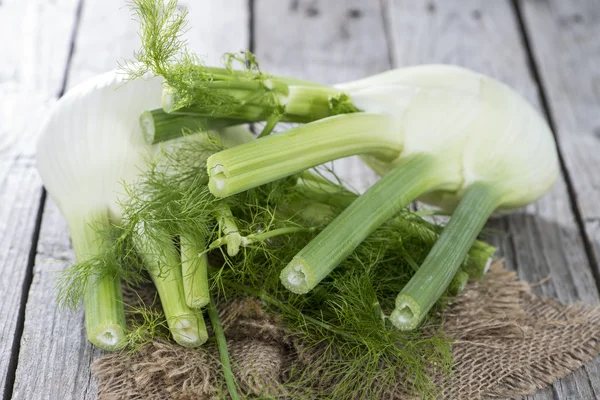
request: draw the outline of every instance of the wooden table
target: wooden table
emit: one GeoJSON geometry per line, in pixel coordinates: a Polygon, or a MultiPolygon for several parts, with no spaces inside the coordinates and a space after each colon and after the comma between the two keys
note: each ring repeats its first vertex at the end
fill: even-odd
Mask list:
{"type": "MultiPolygon", "coordinates": [[[[567,302],[599,303],[600,269],[600,0],[443,0],[433,1],[411,0],[180,0],[180,7],[189,7],[191,27],[188,35],[190,46],[210,62],[217,62],[224,51],[254,50],[266,71],[328,82],[337,82],[358,78],[394,67],[435,62],[458,64],[489,74],[513,86],[543,112],[555,131],[561,155],[562,175],[549,195],[518,213],[490,223],[499,233],[494,238],[507,262],[524,279],[534,283],[550,275],[552,279],[535,290],[567,302]]],[[[90,375],[90,362],[102,353],[85,340],[83,313],[57,309],[54,288],[57,273],[74,260],[65,221],[43,188],[35,166],[34,150],[37,131],[50,106],[69,88],[86,79],[116,66],[116,60],[130,56],[139,45],[136,26],[122,0],[0,0],[0,393],[7,399],[95,399],[94,383],[90,375]]],[[[593,362],[533,397],[537,399],[600,399],[600,357],[593,362]]],[[[338,165],[337,172],[363,188],[375,179],[355,158],[338,165]]]]}

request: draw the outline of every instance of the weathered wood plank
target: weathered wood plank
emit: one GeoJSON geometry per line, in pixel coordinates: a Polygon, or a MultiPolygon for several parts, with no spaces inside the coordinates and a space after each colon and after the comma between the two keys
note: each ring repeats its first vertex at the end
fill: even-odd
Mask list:
{"type": "MultiPolygon", "coordinates": [[[[594,0],[581,0],[568,2],[556,0],[541,1],[521,1],[519,9],[525,24],[525,29],[544,90],[560,148],[575,195],[576,204],[590,244],[595,267],[599,269],[600,261],[600,177],[598,170],[600,163],[600,73],[600,58],[600,4],[594,0]]],[[[596,363],[589,368],[591,384],[597,397],[600,397],[600,363],[596,363]]]]}
{"type": "MultiPolygon", "coordinates": [[[[282,74],[329,83],[337,83],[356,79],[383,71],[390,68],[389,53],[385,37],[381,7],[377,1],[343,0],[312,1],[306,0],[255,0],[255,51],[264,69],[270,72],[282,74]]],[[[333,162],[334,169],[337,175],[359,191],[363,191],[377,179],[375,174],[366,168],[357,156],[333,162]]]]}
{"type": "Polygon", "coordinates": [[[68,239],[66,223],[53,201],[47,200],[45,207],[38,245],[34,271],[34,276],[27,305],[25,327],[22,338],[20,354],[13,395],[13,399],[95,399],[95,390],[90,379],[90,363],[102,352],[88,345],[85,334],[83,312],[74,312],[57,308],[55,300],[55,283],[57,272],[69,266],[75,259],[68,239]]]}
{"type": "MultiPolygon", "coordinates": [[[[49,200],[44,211],[33,279],[26,310],[24,331],[15,383],[14,399],[92,399],[96,397],[96,390],[90,372],[90,362],[102,353],[86,341],[83,311],[74,313],[57,308],[54,288],[57,272],[67,267],[74,259],[66,224],[53,203],[49,200]]],[[[133,50],[138,49],[137,24],[131,17],[122,0],[84,2],[68,80],[69,87],[102,72],[116,67],[119,58],[132,56],[133,50]]],[[[236,51],[248,46],[248,8],[244,0],[230,0],[217,2],[190,3],[190,24],[195,27],[188,34],[190,46],[199,53],[211,54],[209,58],[227,51],[236,51]],[[240,24],[232,28],[231,24],[240,24]]]]}
{"type": "Polygon", "coordinates": [[[22,327],[23,309],[29,283],[31,270],[30,250],[37,234],[38,224],[37,218],[42,192],[41,184],[34,165],[34,138],[39,127],[31,121],[41,121],[45,116],[49,106],[56,98],[60,90],[68,53],[77,0],[39,1],[9,0],[3,2],[0,11],[0,37],[2,41],[2,61],[0,65],[0,205],[0,299],[0,392],[0,397],[10,396],[17,352],[22,327]]]}
{"type": "Polygon", "coordinates": [[[332,1],[296,0],[281,1],[273,0],[255,0],[255,51],[264,67],[273,72],[302,78],[334,83],[346,81],[377,73],[389,68],[389,55],[383,28],[381,9],[377,2],[368,2],[357,0],[348,1],[336,0],[332,1]]]}
{"type": "MultiPolygon", "coordinates": [[[[490,75],[512,86],[534,104],[540,106],[539,91],[528,67],[526,50],[523,45],[515,13],[509,1],[486,1],[482,0],[413,2],[406,0],[388,2],[393,55],[395,66],[439,62],[461,65],[490,75]]],[[[560,178],[550,194],[535,204],[518,213],[495,222],[492,226],[503,229],[506,233],[495,238],[507,260],[508,266],[517,270],[521,278],[531,282],[536,282],[549,275],[553,277],[552,281],[538,288],[538,293],[557,297],[564,302],[584,301],[588,303],[598,303],[598,294],[591,270],[571,205],[564,179],[560,178]]],[[[579,370],[568,378],[537,394],[534,398],[591,398],[591,387],[585,370],[579,370]]],[[[536,29],[541,36],[545,34],[541,25],[536,29]]]]}
{"type": "Polygon", "coordinates": [[[250,15],[249,0],[206,1],[200,2],[193,0],[179,0],[179,5],[187,8],[190,16],[190,29],[187,35],[189,45],[207,64],[214,65],[221,64],[223,54],[227,52],[235,52],[248,50],[250,42],[250,15]]]}

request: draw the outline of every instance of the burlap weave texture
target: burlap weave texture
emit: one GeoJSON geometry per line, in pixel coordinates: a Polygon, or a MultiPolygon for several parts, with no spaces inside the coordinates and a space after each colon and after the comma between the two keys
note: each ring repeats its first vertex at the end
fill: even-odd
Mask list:
{"type": "MultiPolygon", "coordinates": [[[[600,307],[591,307],[578,304],[566,306],[553,299],[535,296],[527,283],[517,280],[515,273],[507,271],[497,262],[482,282],[471,282],[468,288],[446,312],[445,332],[455,340],[452,347],[454,362],[453,375],[438,375],[433,378],[440,389],[441,399],[456,399],[516,398],[533,393],[570,373],[595,357],[600,351],[600,307]]],[[[167,342],[155,341],[133,354],[124,352],[106,355],[94,362],[93,371],[97,380],[99,399],[213,399],[226,398],[216,349],[209,344],[201,351],[186,349],[167,342]]],[[[281,385],[289,376],[291,367],[301,365],[311,369],[311,356],[286,333],[275,318],[264,313],[257,302],[251,299],[231,303],[220,311],[236,376],[241,389],[253,396],[273,396],[287,398],[281,385]]],[[[400,387],[392,398],[407,398],[407,393],[400,387]]]]}

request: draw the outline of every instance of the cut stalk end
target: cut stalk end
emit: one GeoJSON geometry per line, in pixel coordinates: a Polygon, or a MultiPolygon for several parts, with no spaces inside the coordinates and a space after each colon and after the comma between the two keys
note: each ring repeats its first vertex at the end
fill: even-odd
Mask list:
{"type": "Polygon", "coordinates": [[[316,284],[312,278],[312,274],[310,273],[310,269],[305,261],[302,258],[296,257],[281,271],[280,277],[282,284],[290,291],[297,294],[305,294],[312,290],[316,284]]]}
{"type": "Polygon", "coordinates": [[[396,300],[396,307],[390,316],[390,319],[393,325],[398,329],[405,331],[416,329],[421,319],[421,309],[417,302],[411,297],[404,295],[399,295],[396,300]]]}
{"type": "MultiPolygon", "coordinates": [[[[102,349],[111,351],[120,349],[126,346],[125,333],[126,322],[120,277],[112,271],[103,271],[99,270],[89,276],[84,296],[85,318],[86,331],[89,341],[102,349]]],[[[78,261],[82,261],[106,251],[110,245],[110,238],[107,234],[110,224],[106,211],[102,210],[81,219],[75,218],[68,219],[72,242],[78,261]]]]}
{"type": "Polygon", "coordinates": [[[361,113],[334,116],[294,128],[282,133],[266,136],[254,141],[219,152],[209,157],[207,164],[210,181],[209,188],[212,194],[218,197],[224,197],[245,191],[253,188],[294,174],[333,160],[353,155],[367,153],[389,161],[395,159],[402,149],[402,139],[394,120],[384,115],[361,113]]]}
{"type": "Polygon", "coordinates": [[[125,330],[120,324],[112,323],[96,326],[95,330],[87,332],[88,340],[94,345],[104,350],[113,351],[122,349],[127,345],[125,330]]]}
{"type": "Polygon", "coordinates": [[[227,197],[232,194],[228,192],[227,187],[226,178],[223,174],[218,174],[210,177],[208,185],[209,190],[212,195],[218,198],[227,197]]]}
{"type": "Polygon", "coordinates": [[[240,120],[214,118],[209,116],[197,115],[193,113],[186,113],[184,108],[176,112],[168,113],[161,109],[154,109],[143,112],[140,116],[139,121],[145,141],[149,144],[153,144],[183,137],[186,134],[196,133],[213,130],[218,130],[235,125],[239,124],[240,120]]]}
{"type": "Polygon", "coordinates": [[[208,334],[204,320],[201,315],[188,314],[188,315],[174,317],[167,321],[174,340],[180,345],[186,347],[197,347],[205,343],[208,338],[208,334]]]}
{"type": "Polygon", "coordinates": [[[476,238],[490,215],[501,202],[502,192],[487,184],[478,182],[473,184],[468,188],[451,218],[420,267],[398,295],[396,303],[395,325],[402,329],[414,329],[425,316],[446,290],[457,274],[476,238]],[[410,328],[411,324],[400,317],[408,318],[405,308],[408,304],[416,320],[414,327],[410,328]],[[418,305],[418,310],[411,306],[411,301],[418,305]]]}
{"type": "MultiPolygon", "coordinates": [[[[156,231],[151,235],[144,230],[144,226],[140,223],[136,227],[138,235],[135,239],[135,245],[157,290],[169,329],[175,341],[179,344],[186,347],[195,347],[204,343],[208,337],[203,317],[188,306],[185,300],[185,292],[183,280],[182,261],[171,236],[167,232],[156,231]]],[[[187,243],[187,239],[183,239],[184,247],[187,243]]]]}
{"type": "Polygon", "coordinates": [[[294,257],[293,261],[281,272],[282,284],[295,293],[305,293],[312,289],[348,257],[362,241],[418,196],[434,189],[440,185],[438,170],[432,159],[426,155],[414,155],[397,166],[362,195],[357,198],[294,257]]]}
{"type": "Polygon", "coordinates": [[[125,316],[121,288],[121,281],[116,276],[110,275],[105,276],[97,276],[90,278],[89,287],[84,297],[85,309],[85,317],[88,340],[95,345],[105,350],[111,351],[118,350],[126,346],[125,316]]]}
{"type": "Polygon", "coordinates": [[[190,308],[199,309],[204,307],[209,303],[210,299],[207,297],[186,297],[186,303],[190,308]]]}
{"type": "Polygon", "coordinates": [[[223,198],[233,194],[228,190],[227,179],[227,173],[225,168],[215,156],[216,155],[211,155],[207,160],[207,167],[209,179],[208,187],[211,194],[218,198],[223,198]]]}

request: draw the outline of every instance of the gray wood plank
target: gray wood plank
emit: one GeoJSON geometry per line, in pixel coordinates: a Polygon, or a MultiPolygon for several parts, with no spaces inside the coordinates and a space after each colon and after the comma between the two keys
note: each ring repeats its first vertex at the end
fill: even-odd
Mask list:
{"type": "MultiPolygon", "coordinates": [[[[55,205],[49,199],[44,210],[33,279],[26,310],[24,328],[14,390],[14,399],[96,399],[96,390],[90,371],[90,362],[103,353],[86,342],[83,311],[73,312],[57,308],[54,288],[57,272],[67,267],[74,259],[66,224],[55,205]]],[[[97,74],[116,67],[119,58],[132,56],[134,50],[138,48],[137,25],[132,19],[122,0],[85,1],[68,78],[68,86],[71,87],[97,74]]],[[[188,32],[189,45],[200,54],[206,54],[208,61],[219,60],[221,52],[245,49],[248,43],[248,8],[245,0],[228,0],[220,2],[206,2],[202,3],[180,2],[180,7],[189,3],[190,23],[194,28],[188,32]]]]}
{"type": "MultiPolygon", "coordinates": [[[[388,2],[394,64],[398,66],[436,62],[450,63],[465,66],[490,75],[512,86],[534,104],[540,107],[539,91],[528,67],[526,50],[521,40],[517,17],[509,1],[462,0],[446,1],[414,2],[407,0],[392,1],[388,2]]],[[[508,266],[517,270],[521,278],[531,282],[536,282],[551,274],[553,278],[549,283],[538,288],[538,293],[556,297],[565,302],[583,301],[590,303],[598,303],[598,293],[576,221],[564,179],[560,178],[552,192],[541,200],[517,213],[489,225],[494,228],[504,230],[505,234],[496,235],[495,239],[507,261],[508,266]]],[[[587,371],[583,369],[533,397],[537,399],[551,399],[592,398],[592,388],[589,383],[590,375],[599,363],[597,359],[587,371]]],[[[543,27],[539,26],[537,31],[543,36],[543,27]]]]}
{"type": "Polygon", "coordinates": [[[389,54],[385,38],[380,5],[376,1],[345,0],[290,0],[286,1],[268,0],[255,0],[255,51],[263,67],[274,73],[286,74],[296,77],[334,83],[346,81],[377,73],[389,68],[389,54]]]}
{"type": "Polygon", "coordinates": [[[94,358],[103,353],[87,343],[84,326],[84,316],[82,311],[75,312],[57,308],[55,286],[57,272],[69,266],[75,259],[68,237],[66,223],[53,201],[47,200],[45,207],[38,245],[33,280],[27,305],[25,327],[21,341],[21,348],[13,395],[13,399],[95,399],[95,388],[90,378],[90,365],[94,358]]]}
{"type": "MultiPolygon", "coordinates": [[[[266,71],[329,83],[337,83],[356,79],[383,71],[390,68],[390,59],[384,29],[381,6],[378,1],[310,0],[255,0],[255,51],[262,66],[266,71]]],[[[359,157],[351,157],[333,162],[335,173],[356,190],[363,191],[377,179],[376,175],[365,167],[359,157]]]]}
{"type": "Polygon", "coordinates": [[[0,397],[5,396],[4,390],[10,391],[22,325],[22,313],[31,271],[30,254],[38,227],[37,217],[42,193],[42,186],[34,164],[34,139],[39,125],[31,121],[41,121],[60,91],[69,48],[77,0],[40,1],[6,0],[0,6],[0,37],[2,41],[2,61],[0,65],[0,205],[0,299],[0,392],[0,397]]]}
{"type": "MultiPolygon", "coordinates": [[[[561,1],[549,0],[544,2],[528,1],[520,1],[520,8],[526,32],[544,90],[560,148],[575,195],[576,205],[588,238],[596,269],[600,264],[600,179],[600,68],[600,40],[600,2],[593,0],[561,1]]],[[[590,382],[596,396],[600,398],[600,362],[589,367],[590,382]]]]}

